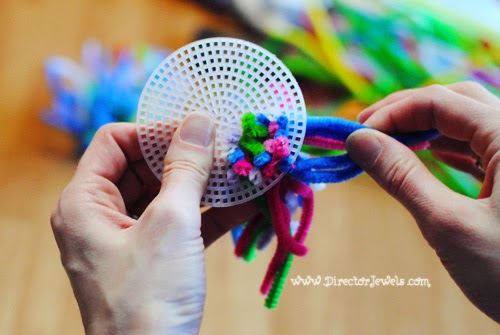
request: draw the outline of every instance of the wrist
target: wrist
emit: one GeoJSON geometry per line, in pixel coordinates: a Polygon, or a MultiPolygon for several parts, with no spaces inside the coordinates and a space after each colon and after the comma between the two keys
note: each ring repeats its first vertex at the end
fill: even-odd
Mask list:
{"type": "Polygon", "coordinates": [[[166,308],[163,305],[161,308],[153,307],[139,307],[135,310],[130,312],[119,311],[115,311],[111,313],[105,313],[99,316],[95,316],[92,321],[84,322],[85,326],[85,331],[87,335],[109,335],[120,334],[133,335],[137,334],[146,335],[160,334],[164,335],[168,334],[193,335],[198,334],[201,323],[202,315],[201,311],[198,316],[190,312],[182,311],[177,307],[166,308]]]}

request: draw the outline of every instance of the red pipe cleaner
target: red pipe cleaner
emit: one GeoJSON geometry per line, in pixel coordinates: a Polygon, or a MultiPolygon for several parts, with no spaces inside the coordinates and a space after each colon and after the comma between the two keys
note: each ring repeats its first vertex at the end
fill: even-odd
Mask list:
{"type": "Polygon", "coordinates": [[[265,217],[261,212],[247,223],[243,231],[236,244],[235,249],[235,255],[239,257],[243,257],[248,249],[249,246],[252,240],[255,235],[265,223],[265,217]]]}

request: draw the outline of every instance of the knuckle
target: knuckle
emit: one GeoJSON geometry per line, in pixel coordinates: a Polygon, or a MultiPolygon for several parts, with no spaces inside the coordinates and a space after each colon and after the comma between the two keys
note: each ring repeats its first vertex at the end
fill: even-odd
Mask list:
{"type": "Polygon", "coordinates": [[[427,107],[432,108],[433,108],[443,96],[449,93],[450,91],[448,88],[443,85],[437,84],[433,84],[424,88],[423,90],[419,91],[418,100],[422,100],[427,102],[429,106],[427,107]]]}
{"type": "Polygon", "coordinates": [[[63,239],[69,235],[75,237],[77,229],[75,223],[75,219],[85,211],[84,209],[80,208],[79,204],[81,200],[78,196],[78,191],[74,190],[70,183],[64,190],[58,202],[51,213],[50,219],[51,227],[57,239],[63,239]]]}
{"type": "Polygon", "coordinates": [[[98,128],[92,139],[92,141],[97,141],[97,142],[109,144],[109,143],[113,142],[113,134],[114,134],[120,131],[119,127],[120,123],[107,123],[98,128]]]}
{"type": "Polygon", "coordinates": [[[446,86],[438,84],[433,84],[424,88],[423,90],[419,91],[418,98],[418,99],[423,100],[428,102],[430,106],[428,107],[432,107],[440,100],[441,100],[444,95],[449,94],[450,90],[446,86]]]}
{"type": "Polygon", "coordinates": [[[403,158],[398,160],[388,169],[387,176],[388,183],[387,184],[387,191],[395,197],[399,199],[409,196],[408,195],[411,191],[411,181],[414,175],[417,171],[415,166],[410,158],[403,158]]]}
{"type": "Polygon", "coordinates": [[[143,217],[144,221],[158,222],[185,221],[192,216],[193,212],[189,205],[185,203],[184,197],[176,196],[176,190],[173,191],[169,193],[163,198],[156,198],[144,213],[143,217]]]}
{"type": "Polygon", "coordinates": [[[63,217],[65,212],[72,208],[72,203],[74,203],[70,200],[72,197],[68,187],[63,190],[61,197],[53,210],[51,214],[50,220],[52,229],[56,234],[60,234],[64,232],[66,228],[67,224],[67,218],[63,217]]]}
{"type": "Polygon", "coordinates": [[[178,160],[165,164],[162,183],[172,174],[183,175],[188,178],[193,179],[199,183],[205,183],[208,178],[209,172],[194,162],[189,160],[178,160]]]}
{"type": "Polygon", "coordinates": [[[497,143],[496,147],[492,144],[488,147],[484,155],[484,169],[488,170],[488,166],[492,166],[496,171],[500,165],[500,143],[497,143]]]}
{"type": "Polygon", "coordinates": [[[149,241],[153,244],[157,237],[162,242],[162,236],[166,236],[166,231],[170,231],[170,233],[176,232],[176,234],[187,235],[193,232],[191,228],[197,217],[202,217],[199,213],[197,214],[185,204],[173,198],[172,200],[162,204],[156,203],[148,209],[142,219],[144,223],[148,222],[148,224],[140,225],[138,229],[145,229],[152,240],[149,241]]]}
{"type": "Polygon", "coordinates": [[[106,137],[113,132],[114,127],[115,129],[115,124],[113,123],[109,123],[100,127],[97,131],[95,135],[95,137],[106,137]]]}
{"type": "Polygon", "coordinates": [[[75,277],[82,274],[87,273],[88,269],[78,257],[74,257],[73,255],[68,255],[68,253],[61,253],[61,262],[65,270],[69,277],[75,277]]]}
{"type": "Polygon", "coordinates": [[[412,94],[409,98],[409,103],[418,104],[419,106],[422,102],[426,101],[430,101],[436,97],[441,96],[446,90],[447,89],[443,86],[438,84],[434,84],[427,86],[419,90],[416,90],[414,94],[412,94]]]}
{"type": "Polygon", "coordinates": [[[170,205],[165,208],[166,214],[168,221],[173,222],[189,222],[190,218],[192,217],[192,213],[185,209],[184,206],[173,201],[170,205]]]}
{"type": "Polygon", "coordinates": [[[53,210],[50,217],[50,221],[53,232],[58,234],[62,227],[61,213],[60,206],[60,202],[58,202],[58,203],[53,210]]]}
{"type": "Polygon", "coordinates": [[[477,82],[472,80],[468,80],[449,85],[449,88],[453,91],[459,94],[472,97],[485,97],[491,94],[484,86],[477,82]]]}
{"type": "Polygon", "coordinates": [[[426,87],[428,88],[425,88],[429,91],[439,93],[446,91],[448,91],[448,90],[445,86],[438,84],[433,84],[426,87]]]}
{"type": "Polygon", "coordinates": [[[480,135],[481,141],[476,142],[479,144],[474,144],[474,148],[483,159],[483,163],[485,168],[493,162],[495,158],[499,154],[500,150],[500,132],[498,126],[500,125],[495,123],[487,126],[482,129],[480,135]]]}
{"type": "Polygon", "coordinates": [[[469,92],[473,92],[482,93],[488,91],[482,85],[477,82],[471,80],[467,80],[462,82],[457,85],[461,92],[465,93],[469,92]]]}

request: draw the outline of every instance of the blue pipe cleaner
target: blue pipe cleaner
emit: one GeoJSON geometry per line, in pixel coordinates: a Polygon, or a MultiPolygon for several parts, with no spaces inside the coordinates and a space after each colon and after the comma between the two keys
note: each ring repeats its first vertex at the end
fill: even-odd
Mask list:
{"type": "Polygon", "coordinates": [[[300,171],[315,169],[339,170],[348,168],[354,163],[347,154],[344,154],[337,156],[319,157],[306,159],[299,157],[295,164],[295,170],[300,171]]]}
{"type": "MultiPolygon", "coordinates": [[[[339,183],[355,177],[364,171],[352,161],[348,154],[343,154],[338,156],[307,158],[298,157],[293,169],[288,172],[289,175],[305,183],[339,183]]],[[[308,117],[306,132],[306,136],[319,136],[324,138],[337,140],[345,142],[350,134],[355,131],[361,129],[370,128],[364,125],[337,117],[308,117]]],[[[411,146],[437,138],[440,134],[437,130],[430,130],[391,136],[407,146],[411,146]]]]}
{"type": "Polygon", "coordinates": [[[238,161],[245,158],[245,153],[240,148],[236,148],[228,157],[230,164],[233,165],[238,161]]]}
{"type": "Polygon", "coordinates": [[[268,127],[270,123],[270,121],[267,117],[267,116],[262,113],[259,113],[257,116],[257,117],[256,121],[266,127],[268,127]]]}
{"type": "Polygon", "coordinates": [[[345,142],[350,134],[355,131],[360,129],[367,128],[367,126],[340,118],[336,117],[319,117],[309,116],[307,120],[306,137],[313,136],[319,136],[331,139],[333,139],[345,142]]]}
{"type": "Polygon", "coordinates": [[[259,239],[257,243],[257,249],[260,250],[264,250],[270,243],[275,234],[274,229],[272,225],[267,225],[264,229],[262,233],[259,237],[259,239]]]}
{"type": "Polygon", "coordinates": [[[256,167],[259,169],[261,169],[266,165],[271,162],[272,158],[272,155],[266,151],[264,151],[259,154],[255,156],[253,162],[255,167],[256,167]]]}
{"type": "MultiPolygon", "coordinates": [[[[306,136],[319,136],[345,142],[350,134],[355,131],[361,129],[369,128],[369,127],[359,123],[336,117],[314,117],[310,116],[307,120],[306,136]]],[[[393,135],[392,137],[404,144],[410,146],[423,142],[435,139],[440,136],[439,131],[432,129],[430,130],[414,132],[409,134],[403,134],[393,135]]]]}
{"type": "Polygon", "coordinates": [[[406,134],[392,135],[393,138],[404,144],[408,146],[412,146],[426,141],[430,141],[440,136],[440,134],[437,130],[433,129],[429,130],[423,131],[420,131],[406,134]]]}
{"type": "Polygon", "coordinates": [[[277,119],[277,123],[280,129],[282,129],[286,131],[288,123],[288,119],[286,115],[282,114],[284,115],[280,115],[277,119]]]}
{"type": "Polygon", "coordinates": [[[244,228],[244,224],[242,224],[232,229],[231,232],[232,237],[234,244],[236,244],[240,237],[242,233],[244,228]]]}
{"type": "Polygon", "coordinates": [[[289,170],[292,166],[292,158],[293,157],[289,156],[280,161],[279,166],[280,170],[285,172],[289,170]]]}
{"type": "Polygon", "coordinates": [[[292,177],[303,182],[307,184],[330,183],[338,183],[346,181],[355,177],[362,173],[364,171],[358,166],[353,162],[349,166],[343,169],[335,170],[306,170],[298,171],[294,169],[289,170],[288,174],[292,177]]]}
{"type": "Polygon", "coordinates": [[[80,63],[65,57],[55,56],[51,57],[46,61],[45,70],[48,85],[52,98],[52,105],[45,110],[42,116],[43,121],[49,124],[72,134],[78,142],[78,156],[87,147],[98,128],[105,124],[112,122],[131,122],[135,117],[139,98],[145,82],[154,69],[165,57],[170,51],[148,46],[138,46],[130,48],[121,48],[114,52],[106,48],[95,40],[89,40],[83,44],[80,63]]]}

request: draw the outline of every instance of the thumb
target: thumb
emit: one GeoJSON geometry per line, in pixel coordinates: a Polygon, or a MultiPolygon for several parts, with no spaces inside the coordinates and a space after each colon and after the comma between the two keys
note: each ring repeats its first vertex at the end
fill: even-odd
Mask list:
{"type": "Polygon", "coordinates": [[[428,217],[441,211],[435,204],[442,203],[442,199],[449,199],[455,195],[433,176],[413,152],[404,145],[387,135],[372,129],[362,129],[351,133],[346,142],[346,146],[349,156],[383,188],[407,208],[417,220],[428,217]]]}
{"type": "Polygon", "coordinates": [[[164,169],[161,188],[159,193],[141,217],[143,223],[137,228],[143,232],[138,235],[146,238],[148,244],[152,243],[166,248],[174,249],[188,240],[194,240],[200,236],[201,216],[199,207],[210,173],[212,165],[214,148],[214,136],[215,132],[213,122],[208,116],[197,113],[192,113],[184,120],[174,134],[164,161],[164,169]]]}
{"type": "Polygon", "coordinates": [[[192,207],[198,210],[200,202],[205,190],[211,172],[214,152],[214,138],[215,132],[214,124],[210,117],[204,114],[198,113],[192,113],[181,124],[175,133],[171,142],[164,161],[164,168],[161,188],[159,197],[169,201],[181,204],[184,206],[192,207]]]}

